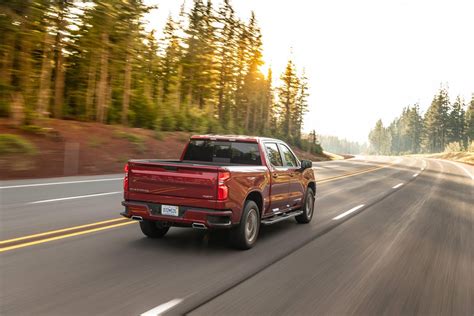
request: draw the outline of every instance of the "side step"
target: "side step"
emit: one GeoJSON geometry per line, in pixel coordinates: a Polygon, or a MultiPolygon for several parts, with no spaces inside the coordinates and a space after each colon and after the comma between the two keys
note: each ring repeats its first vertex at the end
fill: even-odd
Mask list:
{"type": "Polygon", "coordinates": [[[287,219],[292,218],[299,215],[303,213],[303,211],[301,210],[295,210],[297,211],[292,211],[287,213],[283,213],[273,216],[269,218],[262,219],[261,222],[262,225],[270,225],[287,219]]]}

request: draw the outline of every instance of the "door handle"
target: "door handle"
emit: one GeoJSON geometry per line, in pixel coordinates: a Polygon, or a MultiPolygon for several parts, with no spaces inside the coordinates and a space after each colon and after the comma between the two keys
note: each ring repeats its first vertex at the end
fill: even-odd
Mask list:
{"type": "Polygon", "coordinates": [[[294,177],[294,173],[290,173],[290,175],[289,173],[290,177],[294,177]]]}
{"type": "Polygon", "coordinates": [[[278,174],[277,173],[273,173],[272,177],[273,175],[273,178],[277,178],[278,176],[278,174]]]}

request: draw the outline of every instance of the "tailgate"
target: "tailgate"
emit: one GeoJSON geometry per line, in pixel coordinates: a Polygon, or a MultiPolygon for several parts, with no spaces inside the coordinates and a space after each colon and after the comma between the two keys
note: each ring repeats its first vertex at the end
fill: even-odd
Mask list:
{"type": "Polygon", "coordinates": [[[134,162],[129,164],[129,191],[132,192],[190,198],[205,199],[209,200],[216,199],[217,191],[217,187],[218,167],[212,166],[198,166],[189,164],[177,163],[146,162],[146,163],[134,162]]]}

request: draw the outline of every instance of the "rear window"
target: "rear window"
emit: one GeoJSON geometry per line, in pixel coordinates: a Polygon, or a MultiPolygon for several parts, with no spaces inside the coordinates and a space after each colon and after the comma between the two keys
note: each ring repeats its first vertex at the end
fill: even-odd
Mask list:
{"type": "Polygon", "coordinates": [[[261,159],[257,143],[256,143],[221,141],[205,140],[191,140],[184,155],[184,160],[208,162],[252,165],[261,165],[261,159]]]}

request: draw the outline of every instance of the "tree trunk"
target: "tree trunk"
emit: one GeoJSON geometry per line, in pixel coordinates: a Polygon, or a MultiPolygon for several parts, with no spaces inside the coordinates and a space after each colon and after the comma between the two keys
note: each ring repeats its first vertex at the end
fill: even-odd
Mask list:
{"type": "Polygon", "coordinates": [[[47,116],[49,112],[50,97],[51,71],[51,63],[52,51],[51,49],[52,39],[49,33],[46,32],[44,41],[43,56],[39,87],[39,91],[36,110],[37,114],[41,117],[47,116]]]}
{"type": "Polygon", "coordinates": [[[55,44],[56,55],[55,70],[55,87],[54,108],[54,112],[53,110],[54,117],[58,118],[62,117],[63,113],[64,95],[64,58],[62,50],[63,46],[62,32],[65,28],[65,21],[64,14],[65,6],[64,1],[59,1],[59,11],[57,21],[57,26],[58,30],[56,35],[55,44]]]}
{"type": "Polygon", "coordinates": [[[87,120],[89,120],[93,119],[93,112],[92,110],[94,98],[94,91],[96,84],[96,69],[97,63],[95,54],[91,54],[91,60],[89,64],[88,79],[86,95],[85,110],[85,115],[87,120]]]}
{"type": "Polygon", "coordinates": [[[130,58],[131,60],[131,55],[129,51],[129,48],[127,48],[127,53],[125,69],[124,88],[123,98],[122,113],[122,124],[127,126],[128,122],[128,114],[130,99],[131,80],[132,64],[130,58]]]}
{"type": "Polygon", "coordinates": [[[5,41],[4,52],[2,58],[2,66],[0,70],[0,78],[1,82],[4,87],[10,87],[12,80],[12,72],[15,42],[15,38],[11,31],[5,37],[5,41]]]}
{"type": "Polygon", "coordinates": [[[107,33],[102,33],[101,37],[102,43],[102,50],[100,60],[100,76],[99,81],[97,87],[97,104],[96,108],[97,112],[97,121],[104,123],[105,119],[105,109],[107,100],[107,96],[108,68],[108,53],[109,55],[108,47],[108,43],[109,39],[107,33]]]}

